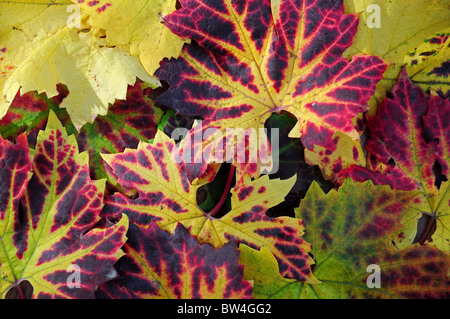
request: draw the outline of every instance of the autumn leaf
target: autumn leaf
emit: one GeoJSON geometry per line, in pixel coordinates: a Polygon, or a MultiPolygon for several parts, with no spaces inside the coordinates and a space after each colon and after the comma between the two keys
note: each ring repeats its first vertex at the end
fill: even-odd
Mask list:
{"type": "Polygon", "coordinates": [[[174,34],[161,23],[165,16],[175,10],[176,0],[141,1],[127,0],[107,0],[87,1],[71,0],[80,6],[80,8],[90,16],[90,25],[106,30],[106,34],[108,45],[128,47],[131,54],[139,57],[140,60],[146,71],[152,76],[159,67],[160,61],[164,58],[178,58],[185,41],[174,34]]]}
{"type": "Polygon", "coordinates": [[[403,70],[393,91],[393,97],[385,99],[381,105],[377,116],[370,119],[368,125],[368,131],[367,150],[369,154],[368,167],[352,166],[340,172],[338,179],[349,177],[357,181],[372,180],[375,184],[390,185],[393,189],[406,190],[417,190],[421,192],[404,221],[405,227],[401,238],[393,240],[397,247],[405,247],[413,243],[417,232],[417,225],[423,214],[431,217],[426,230],[419,233],[421,245],[428,239],[432,239],[432,244],[444,251],[449,252],[450,235],[449,230],[449,183],[445,182],[449,176],[450,152],[450,132],[448,124],[450,117],[450,102],[438,96],[425,95],[421,88],[414,86],[408,77],[407,70],[403,70]],[[434,235],[429,238],[432,232],[430,228],[435,221],[436,229],[434,235]]]}
{"type": "MultiPolygon", "coordinates": [[[[233,164],[236,168],[236,184],[242,184],[246,175],[256,178],[263,174],[267,174],[278,169],[277,165],[273,157],[271,146],[266,131],[264,130],[257,132],[251,129],[229,129],[214,125],[206,125],[201,121],[195,121],[191,130],[187,131],[183,139],[179,144],[179,151],[180,157],[184,160],[190,180],[198,179],[198,183],[212,182],[221,164],[225,162],[233,164]]],[[[277,143],[279,134],[274,138],[277,143]]]]}
{"type": "Polygon", "coordinates": [[[445,0],[380,1],[346,0],[147,0],[143,1],[121,0],[0,0],[0,209],[0,298],[213,299],[279,298],[288,299],[450,298],[450,209],[450,113],[449,88],[450,7],[445,0]]]}
{"type": "MultiPolygon", "coordinates": [[[[205,134],[209,129],[220,130],[220,128],[212,128],[208,127],[204,128],[193,116],[186,116],[179,114],[174,110],[169,108],[165,113],[158,125],[158,129],[164,132],[177,142],[178,153],[184,160],[186,171],[189,181],[193,182],[195,179],[197,185],[200,186],[213,182],[219,169],[220,169],[222,162],[216,163],[207,156],[214,153],[213,147],[220,146],[218,142],[213,140],[210,147],[205,147],[210,150],[210,153],[204,152],[204,148],[211,139],[204,140],[205,134]]],[[[225,145],[221,145],[220,149],[224,149],[225,145]]]]}
{"type": "MultiPolygon", "coordinates": [[[[391,63],[389,67],[385,72],[382,79],[378,83],[376,92],[369,102],[370,108],[370,115],[375,115],[377,107],[382,101],[386,93],[390,91],[395,84],[401,70],[411,52],[417,48],[427,39],[435,33],[443,31],[448,28],[448,22],[450,18],[450,12],[448,8],[448,3],[444,0],[411,0],[407,1],[395,0],[390,1],[378,0],[368,2],[359,0],[344,0],[345,13],[360,13],[361,20],[354,40],[350,47],[344,52],[344,56],[349,57],[362,53],[376,55],[391,63]]],[[[432,82],[419,83],[424,79],[418,77],[416,85],[421,84],[437,90],[442,87],[442,80],[428,79],[432,82]]],[[[410,71],[410,75],[415,74],[410,71]]]]}
{"type": "Polygon", "coordinates": [[[59,95],[49,100],[43,93],[39,95],[35,92],[30,92],[21,96],[17,96],[5,116],[0,122],[0,134],[5,138],[13,139],[21,133],[26,132],[30,147],[34,147],[38,132],[45,128],[50,110],[54,112],[64,125],[68,133],[75,135],[81,152],[88,151],[89,155],[89,164],[91,179],[101,179],[107,176],[100,153],[120,153],[126,148],[136,148],[140,140],[147,141],[153,138],[156,132],[156,127],[162,115],[162,111],[155,107],[153,101],[146,96],[145,92],[148,88],[146,83],[138,82],[133,86],[128,87],[126,100],[118,100],[110,106],[106,116],[98,116],[93,123],[85,123],[78,133],[65,110],[58,107],[62,99],[66,97],[68,92],[61,87],[58,88],[59,95]]]}
{"type": "Polygon", "coordinates": [[[405,64],[411,80],[415,85],[418,85],[425,91],[429,89],[440,92],[448,98],[450,89],[450,80],[448,80],[450,60],[450,31],[448,28],[446,32],[438,33],[427,39],[419,46],[405,57],[405,64]]]}
{"type": "Polygon", "coordinates": [[[0,11],[5,13],[0,31],[0,66],[2,73],[0,85],[3,91],[0,107],[0,117],[4,116],[19,90],[21,95],[29,91],[45,92],[49,98],[58,95],[57,83],[66,84],[70,93],[62,102],[60,106],[66,108],[76,128],[80,129],[83,124],[92,122],[98,114],[106,115],[109,104],[114,103],[116,99],[125,99],[127,86],[134,84],[137,78],[158,85],[160,81],[148,75],[138,60],[120,47],[107,47],[100,31],[83,25],[83,30],[78,30],[68,25],[70,1],[38,1],[27,3],[20,1],[1,1],[0,11]]]}
{"type": "Polygon", "coordinates": [[[386,248],[386,242],[400,227],[399,220],[409,204],[416,197],[416,192],[392,190],[389,186],[375,186],[369,181],[360,184],[349,179],[337,190],[332,190],[326,195],[314,181],[297,211],[297,217],[304,219],[306,227],[306,237],[313,244],[312,253],[316,262],[312,272],[322,282],[314,286],[290,279],[282,278],[278,273],[278,268],[273,258],[264,247],[259,251],[240,245],[240,263],[245,264],[244,279],[254,281],[254,298],[322,298],[329,299],[370,298],[448,298],[450,281],[447,275],[449,260],[445,254],[432,247],[411,247],[406,250],[391,250],[386,248]],[[370,272],[367,271],[369,265],[376,265],[380,267],[381,287],[369,289],[367,282],[370,272]]]}
{"type": "MultiPolygon", "coordinates": [[[[368,2],[357,0],[344,0],[345,13],[360,13],[360,23],[354,40],[351,46],[342,54],[348,58],[361,53],[376,55],[388,61],[390,65],[383,75],[383,79],[377,84],[377,90],[368,103],[370,107],[367,114],[374,116],[381,102],[397,81],[402,66],[406,64],[408,72],[413,83],[421,86],[424,90],[431,89],[444,92],[448,91],[448,81],[445,74],[445,66],[449,58],[445,35],[441,33],[430,37],[435,32],[439,31],[443,32],[447,26],[447,22],[450,17],[443,1],[399,1],[395,0],[387,2],[383,1],[374,1],[368,2]]],[[[353,165],[365,166],[365,158],[359,141],[355,141],[338,131],[333,137],[336,146],[328,149],[319,147],[312,150],[305,150],[305,158],[310,165],[319,165],[325,177],[330,180],[334,180],[336,176],[341,170],[353,165]]],[[[363,118],[360,114],[357,125],[359,133],[365,129],[362,123],[363,118]]]]}
{"type": "Polygon", "coordinates": [[[242,184],[246,174],[256,178],[260,176],[262,171],[274,178],[288,179],[295,175],[297,179],[291,190],[292,193],[305,192],[314,178],[320,179],[320,172],[306,163],[304,159],[304,147],[299,139],[289,138],[288,134],[296,124],[296,118],[285,113],[278,115],[273,113],[266,122],[264,130],[256,134],[250,130],[231,130],[227,131],[217,126],[205,126],[196,124],[186,135],[179,145],[179,151],[185,162],[190,180],[198,178],[200,183],[210,182],[215,178],[218,168],[217,163],[227,162],[236,167],[236,184],[242,184]],[[256,141],[256,145],[251,143],[256,141]]]}
{"type": "Polygon", "coordinates": [[[325,179],[328,180],[334,181],[338,173],[352,165],[366,166],[366,160],[364,151],[361,145],[360,141],[354,141],[343,134],[338,132],[333,135],[333,139],[334,147],[331,149],[326,149],[319,146],[311,151],[305,148],[305,162],[311,165],[318,165],[320,168],[325,179]]]}
{"type": "Polygon", "coordinates": [[[325,182],[321,177],[320,171],[316,168],[307,164],[304,155],[306,150],[299,139],[288,137],[288,133],[295,125],[297,121],[295,118],[284,113],[279,115],[273,114],[266,122],[267,131],[270,139],[272,134],[276,134],[275,143],[271,143],[273,150],[273,159],[276,164],[274,173],[269,176],[273,178],[287,179],[293,176],[297,176],[296,182],[289,193],[296,194],[305,194],[313,180],[325,182]]]}
{"type": "Polygon", "coordinates": [[[125,235],[128,228],[128,220],[126,216],[116,224],[104,229],[92,228],[98,221],[103,204],[104,180],[94,181],[89,178],[87,153],[79,153],[73,136],[67,135],[55,115],[51,113],[46,130],[40,132],[32,161],[25,135],[20,135],[16,144],[1,139],[0,170],[1,174],[0,239],[2,244],[0,252],[1,295],[4,299],[11,290],[18,289],[22,282],[28,281],[33,287],[32,298],[93,298],[96,286],[117,276],[112,266],[123,253],[120,249],[126,239],[125,235]],[[78,288],[70,286],[69,281],[73,269],[78,269],[80,282],[78,288]]]}
{"type": "MultiPolygon", "coordinates": [[[[276,260],[265,247],[259,251],[240,244],[241,258],[240,262],[245,264],[244,278],[254,280],[254,290],[253,297],[257,299],[371,299],[399,299],[449,299],[448,288],[450,284],[445,274],[449,267],[448,258],[441,252],[434,248],[428,247],[411,247],[406,250],[395,252],[386,252],[384,256],[380,254],[377,264],[381,270],[380,279],[381,289],[375,288],[369,289],[366,282],[370,274],[365,267],[369,261],[365,261],[363,266],[346,271],[340,264],[335,265],[340,269],[335,271],[331,280],[325,280],[319,285],[308,285],[301,282],[279,276],[276,260]]],[[[331,261],[326,270],[334,267],[331,261]]],[[[380,246],[381,251],[385,250],[385,246],[380,246]]],[[[357,255],[363,258],[366,256],[357,255]]]]}
{"type": "Polygon", "coordinates": [[[5,139],[13,140],[26,131],[29,147],[34,148],[36,144],[38,134],[40,130],[45,130],[46,125],[50,110],[52,110],[67,130],[76,131],[70,124],[70,119],[65,109],[60,109],[59,105],[63,99],[67,96],[68,92],[63,85],[59,85],[57,88],[59,94],[51,98],[47,98],[45,94],[37,94],[37,91],[28,92],[20,96],[19,94],[15,97],[5,116],[0,121],[0,135],[5,139]]]}
{"type": "MultiPolygon", "coordinates": [[[[72,3],[68,0],[42,1],[30,1],[26,3],[18,1],[8,1],[2,0],[0,3],[0,17],[2,22],[0,26],[0,52],[1,84],[2,90],[7,78],[17,69],[18,65],[22,62],[38,47],[40,42],[51,36],[66,26],[69,15],[67,11],[67,6],[72,3]],[[39,24],[39,28],[35,27],[39,24]]],[[[2,107],[2,116],[6,111],[2,107]]],[[[3,93],[0,98],[4,98],[3,93]]],[[[4,102],[2,99],[2,106],[4,102]]]]}
{"type": "Polygon", "coordinates": [[[184,114],[199,116],[205,120],[204,125],[214,125],[223,128],[259,129],[264,128],[264,124],[271,114],[286,111],[297,117],[298,123],[290,133],[291,137],[301,137],[303,144],[310,150],[315,145],[332,148],[332,134],[339,131],[355,139],[359,138],[351,119],[359,113],[367,110],[366,103],[375,89],[375,85],[386,67],[382,60],[373,56],[357,55],[349,62],[341,56],[344,50],[350,46],[358,24],[358,18],[354,15],[344,15],[342,1],[321,0],[297,3],[286,1],[221,1],[209,2],[197,0],[181,0],[181,9],[165,17],[165,25],[181,37],[194,39],[198,43],[186,44],[178,60],[164,61],[156,74],[160,79],[168,82],[171,87],[156,100],[184,114]]]}
{"type": "Polygon", "coordinates": [[[148,141],[154,138],[157,130],[157,124],[162,115],[162,111],[155,106],[153,101],[146,96],[147,83],[137,83],[128,89],[126,100],[118,100],[109,107],[108,114],[104,116],[98,116],[92,124],[88,123],[82,127],[77,137],[81,150],[88,150],[90,157],[91,174],[95,179],[103,178],[107,175],[104,170],[103,161],[100,155],[102,153],[118,153],[123,151],[127,148],[136,148],[140,141],[148,141]]]}
{"type": "Polygon", "coordinates": [[[160,229],[155,223],[151,223],[146,230],[132,224],[128,233],[128,239],[124,248],[126,255],[119,260],[115,267],[118,271],[119,277],[100,286],[96,293],[97,298],[130,299],[140,298],[147,299],[244,299],[251,298],[252,288],[251,283],[243,280],[243,266],[238,264],[239,252],[235,243],[230,243],[216,249],[210,244],[200,245],[181,224],[177,225],[172,235],[160,229]]]}
{"type": "Polygon", "coordinates": [[[137,190],[137,198],[130,198],[119,193],[105,198],[104,216],[109,216],[121,213],[127,214],[131,221],[144,228],[154,221],[159,227],[172,233],[179,222],[202,244],[209,243],[218,248],[231,241],[238,241],[253,247],[267,246],[278,260],[282,269],[282,274],[300,280],[314,282],[315,278],[311,276],[309,267],[312,261],[307,253],[310,249],[310,245],[301,239],[304,227],[301,220],[288,217],[271,218],[265,215],[266,210],[282,202],[295,181],[295,176],[287,180],[269,180],[267,175],[254,180],[246,176],[242,185],[231,190],[231,211],[219,218],[204,212],[196,205],[196,192],[199,186],[194,182],[190,183],[184,164],[175,148],[174,142],[159,130],[152,144],[141,142],[136,150],[128,150],[119,154],[102,155],[104,159],[117,177],[120,185],[137,190]]]}
{"type": "Polygon", "coordinates": [[[422,43],[422,41],[431,35],[448,27],[448,19],[450,15],[448,11],[448,3],[441,0],[424,0],[426,1],[414,0],[405,1],[393,0],[388,2],[380,0],[371,1],[371,6],[369,7],[366,2],[359,0],[344,0],[345,12],[350,13],[361,13],[361,22],[354,40],[346,54],[352,55],[361,53],[372,54],[376,55],[382,58],[395,63],[403,63],[404,56],[416,47],[422,43]],[[380,28],[375,24],[378,20],[380,23],[380,28]],[[380,14],[379,20],[376,16],[376,12],[380,14]]]}

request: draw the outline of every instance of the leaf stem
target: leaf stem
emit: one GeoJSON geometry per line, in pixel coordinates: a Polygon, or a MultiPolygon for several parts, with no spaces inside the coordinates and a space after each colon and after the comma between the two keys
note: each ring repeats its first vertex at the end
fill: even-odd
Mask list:
{"type": "Polygon", "coordinates": [[[208,213],[210,215],[209,216],[213,217],[220,209],[224,203],[226,199],[230,189],[235,170],[235,166],[231,165],[228,175],[224,190],[219,200],[212,210],[208,213]]]}
{"type": "Polygon", "coordinates": [[[20,284],[20,281],[19,284],[15,287],[17,287],[17,291],[18,293],[19,299],[25,299],[24,294],[22,288],[20,284]]]}
{"type": "Polygon", "coordinates": [[[418,241],[420,245],[423,245],[428,238],[429,238],[429,233],[431,229],[434,220],[433,216],[428,216],[428,218],[426,226],[421,235],[418,241]]]}

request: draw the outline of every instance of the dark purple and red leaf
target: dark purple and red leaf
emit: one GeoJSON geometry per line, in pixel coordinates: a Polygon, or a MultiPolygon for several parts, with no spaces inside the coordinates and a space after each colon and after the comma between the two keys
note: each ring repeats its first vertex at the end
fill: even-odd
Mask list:
{"type": "Polygon", "coordinates": [[[236,1],[221,0],[212,2],[199,0],[181,0],[181,9],[165,17],[165,25],[181,37],[194,39],[193,44],[186,45],[178,60],[164,61],[156,74],[160,79],[169,82],[170,88],[157,99],[159,103],[166,105],[183,114],[203,117],[207,125],[215,125],[225,128],[259,129],[264,127],[264,123],[271,114],[286,111],[292,113],[299,121],[290,133],[292,137],[301,137],[302,143],[310,150],[316,145],[332,148],[332,136],[337,130],[355,139],[359,136],[352,122],[352,118],[367,110],[367,103],[386,67],[385,63],[377,57],[360,55],[348,61],[341,56],[344,50],[350,46],[358,25],[358,16],[343,14],[344,7],[342,1],[327,0],[305,1],[236,1]]]}
{"type": "Polygon", "coordinates": [[[92,178],[99,179],[107,176],[107,170],[103,164],[99,153],[116,153],[121,152],[126,148],[136,148],[140,140],[147,141],[154,137],[162,113],[147,96],[147,91],[152,89],[146,87],[143,82],[138,82],[133,86],[129,86],[126,100],[117,100],[109,109],[107,116],[98,116],[94,122],[85,124],[78,133],[65,110],[58,107],[61,102],[68,93],[65,87],[58,85],[59,95],[51,99],[47,99],[43,94],[39,95],[33,91],[22,96],[18,94],[5,117],[0,122],[0,133],[4,138],[13,139],[23,132],[27,132],[30,147],[34,147],[39,130],[44,130],[50,109],[55,112],[69,134],[74,134],[77,138],[80,151],[89,151],[90,173],[92,178]]]}
{"type": "Polygon", "coordinates": [[[398,82],[393,91],[393,98],[385,98],[379,109],[378,113],[374,118],[369,118],[368,127],[368,138],[366,146],[368,153],[367,168],[353,166],[339,174],[341,178],[350,177],[358,181],[372,179],[379,184],[390,184],[394,189],[407,190],[423,190],[425,194],[431,195],[437,191],[436,182],[435,166],[438,162],[442,174],[448,175],[450,147],[450,129],[448,125],[450,118],[450,102],[438,96],[427,96],[420,88],[413,85],[404,69],[400,75],[398,82]]]}
{"type": "Polygon", "coordinates": [[[375,117],[369,119],[367,147],[368,155],[367,167],[363,167],[354,165],[340,172],[337,179],[342,180],[349,176],[356,181],[372,180],[376,184],[390,185],[393,189],[404,190],[419,190],[423,194],[415,200],[413,211],[409,217],[410,223],[416,221],[417,225],[408,228],[415,230],[417,234],[408,232],[409,242],[413,243],[418,241],[422,244],[427,240],[446,252],[450,251],[450,234],[448,226],[450,187],[448,182],[450,159],[450,101],[437,95],[426,95],[421,88],[413,85],[404,68],[393,91],[393,97],[384,99],[375,117]],[[425,227],[421,227],[422,213],[429,217],[425,227]]]}
{"type": "Polygon", "coordinates": [[[97,298],[130,299],[168,298],[173,299],[244,299],[251,298],[253,287],[251,283],[243,280],[243,266],[238,264],[239,254],[236,243],[231,242],[216,250],[211,244],[201,244],[179,223],[172,235],[168,232],[160,229],[155,223],[151,223],[147,229],[143,229],[131,223],[128,235],[128,240],[124,247],[126,255],[119,260],[115,267],[119,273],[119,277],[100,286],[96,294],[97,298]]]}

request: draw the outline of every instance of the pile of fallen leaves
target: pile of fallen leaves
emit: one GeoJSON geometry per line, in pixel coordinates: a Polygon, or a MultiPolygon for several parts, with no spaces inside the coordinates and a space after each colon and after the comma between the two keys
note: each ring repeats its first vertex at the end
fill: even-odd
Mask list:
{"type": "Polygon", "coordinates": [[[0,290],[1,298],[450,298],[450,204],[450,96],[450,6],[446,0],[373,1],[368,8],[363,0],[144,0],[29,0],[0,0],[0,290]],[[378,285],[370,285],[368,278],[374,265],[379,272],[378,285]]]}

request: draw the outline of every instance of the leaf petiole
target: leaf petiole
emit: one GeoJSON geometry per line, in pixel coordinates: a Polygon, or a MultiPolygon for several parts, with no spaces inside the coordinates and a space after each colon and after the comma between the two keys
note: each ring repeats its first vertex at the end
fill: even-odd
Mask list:
{"type": "Polygon", "coordinates": [[[220,209],[223,205],[226,199],[229,192],[235,171],[235,166],[231,165],[228,175],[228,177],[225,185],[224,190],[218,202],[208,214],[209,216],[213,217],[220,209]]]}

